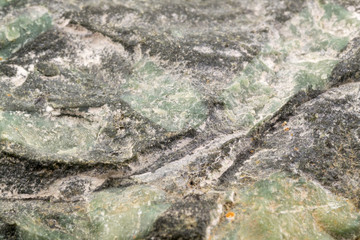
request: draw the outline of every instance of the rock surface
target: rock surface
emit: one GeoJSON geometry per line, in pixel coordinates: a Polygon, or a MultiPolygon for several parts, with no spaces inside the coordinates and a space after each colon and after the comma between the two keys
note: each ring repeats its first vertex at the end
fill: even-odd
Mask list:
{"type": "Polygon", "coordinates": [[[255,0],[195,1],[165,0],[136,1],[118,0],[86,1],[0,0],[0,239],[293,239],[360,239],[360,70],[359,66],[360,42],[360,5],[356,1],[334,0],[255,0]]]}

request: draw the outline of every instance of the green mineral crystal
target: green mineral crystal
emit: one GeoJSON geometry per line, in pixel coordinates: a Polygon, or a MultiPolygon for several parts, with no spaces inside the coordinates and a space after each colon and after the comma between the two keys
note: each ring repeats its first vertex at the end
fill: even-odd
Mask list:
{"type": "MultiPolygon", "coordinates": [[[[56,224],[56,229],[52,229],[51,223],[51,219],[45,216],[36,215],[32,216],[22,216],[18,223],[18,234],[20,237],[20,239],[27,240],[34,240],[57,239],[67,239],[71,240],[80,239],[85,239],[75,234],[68,233],[70,227],[75,227],[73,220],[69,217],[65,215],[57,215],[56,224]],[[71,219],[68,223],[65,223],[63,218],[67,218],[71,219]],[[59,223],[64,225],[62,226],[58,226],[59,223]],[[50,222],[50,226],[48,225],[50,222]]],[[[79,225],[76,227],[80,227],[79,225]]]]}
{"type": "Polygon", "coordinates": [[[96,239],[95,233],[87,216],[84,208],[72,208],[71,213],[69,207],[72,204],[58,204],[42,203],[41,205],[37,204],[22,205],[19,209],[19,214],[15,220],[17,237],[23,240],[41,240],[54,239],[58,240],[63,239],[75,240],[96,239]],[[67,212],[62,212],[65,208],[67,212]],[[32,209],[34,207],[37,209],[32,209]]]}
{"type": "Polygon", "coordinates": [[[314,182],[308,181],[302,178],[293,178],[283,173],[278,173],[265,180],[258,181],[250,187],[237,191],[237,198],[231,211],[235,213],[235,219],[224,220],[220,227],[216,230],[214,239],[244,239],[249,240],[272,239],[319,239],[323,240],[338,239],[354,239],[360,235],[360,216],[357,212],[355,207],[344,199],[336,196],[332,194],[314,182]]]}
{"type": "Polygon", "coordinates": [[[24,3],[27,1],[21,0],[0,0],[0,9],[4,7],[15,5],[20,3],[24,3]]]}
{"type": "Polygon", "coordinates": [[[169,74],[153,63],[149,61],[142,61],[135,66],[135,72],[124,87],[125,92],[122,96],[123,100],[129,103],[132,108],[156,124],[164,128],[168,131],[180,131],[199,126],[207,117],[207,110],[206,106],[202,101],[201,96],[187,80],[182,77],[169,74]]]}
{"type": "Polygon", "coordinates": [[[357,30],[360,25],[360,21],[351,13],[342,7],[335,4],[323,4],[316,2],[309,1],[305,9],[286,23],[279,31],[277,36],[271,37],[259,55],[251,62],[234,78],[232,82],[221,94],[221,100],[226,104],[225,114],[233,125],[239,128],[250,128],[270,116],[286,103],[287,99],[300,90],[313,89],[325,89],[328,85],[328,78],[332,70],[339,61],[337,57],[339,52],[344,49],[357,30]]]}
{"type": "Polygon", "coordinates": [[[13,3],[13,0],[0,0],[0,8],[3,7],[7,6],[11,4],[12,1],[13,3]]]}
{"type": "Polygon", "coordinates": [[[154,188],[146,186],[133,186],[125,189],[114,189],[95,193],[89,205],[89,214],[91,221],[98,232],[98,239],[108,240],[117,239],[141,239],[150,229],[152,225],[160,214],[164,212],[170,205],[165,202],[165,196],[163,192],[154,188]]]}
{"type": "Polygon", "coordinates": [[[96,139],[97,129],[98,128],[87,125],[72,123],[67,120],[63,119],[54,120],[42,118],[35,115],[31,115],[20,112],[4,112],[0,111],[0,141],[4,143],[9,142],[15,143],[41,155],[53,154],[64,155],[71,155],[78,154],[90,148],[96,139]]]}
{"type": "Polygon", "coordinates": [[[165,193],[155,187],[147,186],[133,186],[121,189],[111,189],[95,193],[90,196],[89,201],[85,203],[81,203],[77,206],[72,204],[39,202],[27,203],[16,205],[0,202],[0,212],[8,211],[12,207],[17,214],[13,220],[16,225],[16,231],[19,239],[26,240],[64,239],[75,240],[95,240],[102,239],[106,240],[121,239],[142,239],[151,228],[158,216],[168,209],[170,204],[166,202],[165,193]]]}
{"type": "Polygon", "coordinates": [[[322,90],[326,88],[327,84],[327,80],[331,73],[331,71],[335,66],[338,62],[337,60],[323,60],[325,61],[313,62],[306,62],[299,64],[304,69],[298,71],[295,76],[296,85],[295,89],[298,90],[310,88],[316,89],[320,89],[322,90]]]}
{"type": "MultiPolygon", "coordinates": [[[[2,60],[6,59],[10,56],[17,51],[27,43],[35,39],[37,36],[46,31],[52,26],[52,21],[50,16],[45,8],[41,7],[31,7],[18,13],[15,18],[12,14],[7,16],[2,20],[0,22],[0,57],[2,60]]],[[[5,2],[0,2],[0,7],[3,3],[5,6],[5,2]]]]}

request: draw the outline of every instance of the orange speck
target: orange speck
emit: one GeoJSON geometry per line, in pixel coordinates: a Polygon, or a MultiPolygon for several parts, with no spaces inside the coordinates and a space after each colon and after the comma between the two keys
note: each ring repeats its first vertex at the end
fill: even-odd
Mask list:
{"type": "Polygon", "coordinates": [[[300,150],[296,147],[294,147],[295,152],[296,151],[298,151],[300,150]]]}
{"type": "Polygon", "coordinates": [[[8,97],[11,97],[11,94],[7,94],[8,97]]]}
{"type": "Polygon", "coordinates": [[[250,150],[250,153],[254,153],[255,151],[254,150],[250,150]]]}
{"type": "Polygon", "coordinates": [[[225,215],[226,217],[226,219],[231,220],[233,220],[235,216],[235,213],[233,212],[229,212],[225,215]]]}
{"type": "Polygon", "coordinates": [[[4,58],[0,57],[0,61],[4,60],[2,59],[4,58]]]}
{"type": "Polygon", "coordinates": [[[291,135],[292,136],[293,136],[292,132],[291,135]]]}
{"type": "Polygon", "coordinates": [[[287,122],[285,120],[282,124],[283,127],[287,125],[287,122]]]}
{"type": "Polygon", "coordinates": [[[284,131],[289,131],[291,129],[287,127],[287,128],[284,129],[284,131]]]}

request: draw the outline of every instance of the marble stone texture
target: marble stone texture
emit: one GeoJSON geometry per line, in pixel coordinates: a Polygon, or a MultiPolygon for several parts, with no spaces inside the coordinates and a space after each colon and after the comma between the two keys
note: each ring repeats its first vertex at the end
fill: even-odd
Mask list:
{"type": "Polygon", "coordinates": [[[360,239],[360,233],[360,82],[360,3],[352,0],[190,0],[100,0],[74,0],[56,1],[34,0],[0,0],[0,239],[247,239],[360,239]]]}

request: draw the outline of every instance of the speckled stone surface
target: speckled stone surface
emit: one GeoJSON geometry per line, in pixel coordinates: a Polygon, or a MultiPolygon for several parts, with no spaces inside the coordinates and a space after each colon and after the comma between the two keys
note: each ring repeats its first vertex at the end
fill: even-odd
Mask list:
{"type": "Polygon", "coordinates": [[[222,1],[118,0],[86,1],[0,0],[0,239],[282,239],[358,239],[360,235],[359,195],[360,191],[360,62],[360,3],[348,0],[226,0],[222,1]]]}

